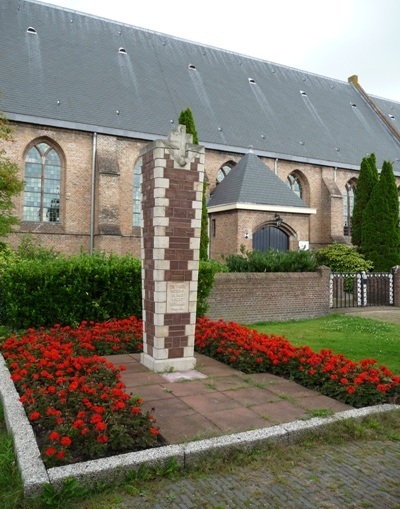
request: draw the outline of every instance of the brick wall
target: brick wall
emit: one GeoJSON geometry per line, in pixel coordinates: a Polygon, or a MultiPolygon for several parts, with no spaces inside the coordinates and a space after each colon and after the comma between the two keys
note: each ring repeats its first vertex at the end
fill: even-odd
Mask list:
{"type": "MultiPolygon", "coordinates": [[[[60,224],[22,222],[19,228],[19,233],[10,235],[9,241],[12,246],[18,245],[21,235],[28,234],[39,237],[45,245],[70,254],[89,250],[90,238],[91,173],[93,142],[93,134],[74,130],[37,125],[14,123],[14,141],[0,144],[12,161],[16,162],[23,172],[25,155],[34,142],[45,141],[56,148],[60,156],[62,169],[61,185],[60,224]]],[[[97,139],[94,248],[121,254],[131,253],[135,256],[140,256],[140,228],[132,226],[133,188],[133,170],[142,148],[146,145],[146,141],[99,134],[97,139]]],[[[318,212],[306,219],[287,214],[282,216],[291,240],[290,247],[296,249],[296,240],[310,240],[310,248],[317,248],[335,241],[346,241],[349,237],[343,238],[343,210],[342,195],[347,181],[358,176],[358,171],[309,164],[270,158],[260,158],[284,183],[289,174],[294,172],[301,182],[305,203],[318,212]]],[[[251,249],[251,233],[273,218],[273,214],[242,211],[217,216],[217,239],[211,239],[212,257],[218,257],[223,253],[227,254],[238,251],[241,243],[251,249]],[[246,231],[249,235],[246,242],[245,235],[246,231]]],[[[218,170],[226,163],[237,163],[243,155],[208,149],[205,160],[205,173],[208,181],[207,194],[215,189],[218,170]]],[[[22,217],[22,193],[15,201],[15,214],[22,217]]]]}
{"type": "Polygon", "coordinates": [[[216,273],[214,285],[208,301],[210,307],[207,316],[211,319],[216,320],[220,319],[242,323],[251,323],[259,321],[301,319],[325,315],[329,313],[329,282],[330,270],[325,267],[320,267],[317,272],[289,273],[216,273]]]}

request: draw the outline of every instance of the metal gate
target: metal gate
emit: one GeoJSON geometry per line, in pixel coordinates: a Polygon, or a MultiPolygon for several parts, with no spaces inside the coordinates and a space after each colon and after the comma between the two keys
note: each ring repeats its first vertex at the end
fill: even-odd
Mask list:
{"type": "Polygon", "coordinates": [[[289,239],[287,235],[283,231],[276,227],[270,226],[265,226],[256,231],[253,235],[253,239],[252,246],[253,250],[256,250],[261,252],[265,252],[271,249],[279,251],[287,251],[289,247],[289,239]]]}
{"type": "Polygon", "coordinates": [[[331,273],[330,280],[330,308],[340,308],[364,306],[386,306],[393,305],[394,301],[393,296],[393,273],[371,273],[362,272],[358,273],[331,273]]]}

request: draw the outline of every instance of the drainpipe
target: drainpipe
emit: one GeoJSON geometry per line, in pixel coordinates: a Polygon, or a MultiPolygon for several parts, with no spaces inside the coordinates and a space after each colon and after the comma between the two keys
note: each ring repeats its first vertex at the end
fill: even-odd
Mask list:
{"type": "Polygon", "coordinates": [[[274,164],[274,171],[275,175],[277,175],[278,169],[278,159],[275,159],[274,164]]]}
{"type": "Polygon", "coordinates": [[[94,244],[94,225],[95,203],[95,166],[97,143],[97,133],[95,132],[93,133],[92,150],[92,157],[91,180],[91,198],[90,205],[91,203],[90,216],[90,239],[89,254],[93,256],[94,244]]]}

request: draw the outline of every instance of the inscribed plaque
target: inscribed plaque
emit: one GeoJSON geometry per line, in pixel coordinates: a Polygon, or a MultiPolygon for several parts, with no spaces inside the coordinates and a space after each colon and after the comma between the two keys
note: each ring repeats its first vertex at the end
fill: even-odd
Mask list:
{"type": "Polygon", "coordinates": [[[169,281],[171,282],[167,282],[167,313],[183,313],[189,311],[189,282],[173,282],[169,281]]]}

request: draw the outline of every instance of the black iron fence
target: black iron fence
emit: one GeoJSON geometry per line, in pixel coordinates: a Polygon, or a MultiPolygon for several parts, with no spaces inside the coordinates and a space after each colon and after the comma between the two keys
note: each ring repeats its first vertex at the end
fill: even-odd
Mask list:
{"type": "Polygon", "coordinates": [[[366,306],[386,306],[393,305],[394,301],[393,296],[393,273],[371,273],[362,272],[358,273],[331,273],[330,280],[330,308],[340,308],[366,306]]]}

